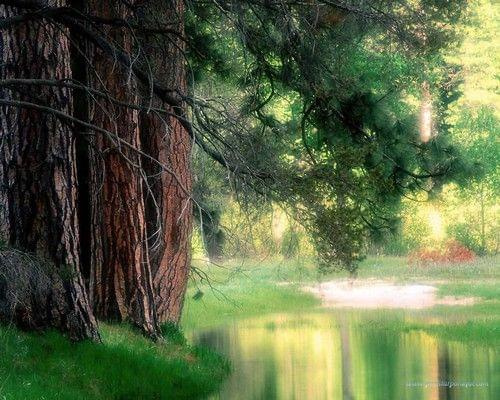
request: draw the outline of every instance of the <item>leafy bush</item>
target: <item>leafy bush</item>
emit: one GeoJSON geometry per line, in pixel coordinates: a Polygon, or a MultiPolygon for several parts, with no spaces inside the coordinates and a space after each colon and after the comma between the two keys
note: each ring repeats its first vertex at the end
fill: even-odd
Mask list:
{"type": "Polygon", "coordinates": [[[458,223],[460,224],[451,225],[448,230],[450,236],[460,243],[465,247],[472,250],[477,254],[484,255],[485,251],[481,242],[480,233],[476,232],[471,227],[472,224],[462,223],[458,223]]]}
{"type": "Polygon", "coordinates": [[[449,241],[444,246],[437,248],[426,248],[420,249],[410,254],[408,260],[410,265],[424,265],[446,263],[454,264],[459,263],[464,263],[472,261],[475,259],[476,255],[473,251],[464,246],[460,243],[456,241],[449,241]]]}

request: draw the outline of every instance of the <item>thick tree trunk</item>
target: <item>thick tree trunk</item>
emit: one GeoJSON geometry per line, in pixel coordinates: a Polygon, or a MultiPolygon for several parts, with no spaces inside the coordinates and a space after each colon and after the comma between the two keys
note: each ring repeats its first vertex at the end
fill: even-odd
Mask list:
{"type": "MultiPolygon", "coordinates": [[[[190,259],[190,238],[192,222],[192,208],[190,197],[192,183],[190,167],[190,156],[192,144],[190,136],[175,117],[158,116],[152,113],[141,113],[141,137],[144,151],[167,167],[168,171],[151,162],[146,165],[151,191],[147,198],[147,209],[148,231],[150,239],[150,257],[156,306],[159,322],[169,321],[177,323],[180,318],[188,279],[190,259]]],[[[173,35],[166,46],[164,38],[149,38],[143,41],[143,47],[152,60],[157,79],[166,87],[186,93],[186,67],[183,53],[184,41],[178,37],[184,35],[184,2],[180,0],[166,1],[149,1],[143,10],[143,17],[150,22],[168,23],[168,27],[177,31],[178,35],[173,35]],[[161,47],[167,51],[157,51],[161,47]]],[[[175,111],[156,100],[152,100],[155,106],[173,112],[175,111]]]]}
{"type": "MultiPolygon", "coordinates": [[[[158,331],[154,307],[152,284],[147,247],[145,211],[141,173],[141,161],[138,153],[101,135],[93,139],[90,165],[92,200],[92,255],[91,266],[94,276],[94,299],[96,314],[100,317],[108,320],[129,321],[143,330],[147,335],[156,336],[158,331]]],[[[93,65],[88,74],[91,86],[109,92],[112,97],[124,102],[136,102],[136,97],[130,94],[137,92],[133,78],[99,50],[95,49],[92,53],[93,65]]],[[[138,121],[138,112],[129,108],[117,107],[106,101],[101,100],[91,103],[91,122],[111,132],[138,149],[140,145],[138,121]]],[[[91,0],[88,6],[98,17],[127,19],[129,10],[127,6],[120,2],[103,2],[99,0],[91,0]]],[[[103,27],[107,38],[126,51],[131,51],[132,39],[126,29],[114,29],[103,27]]]]}
{"type": "MultiPolygon", "coordinates": [[[[23,262],[31,258],[20,256],[14,264],[5,256],[0,264],[0,303],[11,305],[10,311],[22,327],[33,329],[52,327],[68,332],[73,339],[98,338],[97,325],[88,303],[79,268],[79,248],[78,219],[76,213],[76,182],[74,136],[72,130],[53,115],[31,109],[25,104],[22,108],[12,105],[2,104],[0,111],[0,236],[15,248],[34,254],[46,262],[23,262]],[[24,300],[15,305],[7,296],[17,296],[24,300]],[[21,287],[31,293],[15,293],[21,287]],[[35,265],[43,265],[35,271],[35,265]]],[[[3,30],[0,39],[0,79],[24,78],[57,80],[71,78],[69,46],[66,32],[43,22],[20,25],[10,30],[3,30]]],[[[0,100],[14,102],[31,102],[50,107],[68,114],[72,113],[72,96],[68,89],[51,87],[37,88],[35,94],[29,87],[12,89],[1,88],[0,100]]],[[[0,18],[8,18],[20,14],[15,8],[0,6],[0,18]]],[[[66,6],[65,1],[48,1],[50,6],[66,6]]]]}

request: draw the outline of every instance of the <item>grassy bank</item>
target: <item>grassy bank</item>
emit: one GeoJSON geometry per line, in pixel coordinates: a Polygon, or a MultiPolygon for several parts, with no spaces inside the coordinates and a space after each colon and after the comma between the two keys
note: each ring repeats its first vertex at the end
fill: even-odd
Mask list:
{"type": "Polygon", "coordinates": [[[315,271],[312,265],[307,263],[291,262],[275,260],[266,262],[246,261],[236,261],[230,262],[223,266],[207,265],[197,265],[203,275],[207,274],[208,279],[189,286],[181,324],[184,330],[208,327],[227,322],[235,318],[243,318],[261,315],[265,313],[271,313],[306,310],[319,306],[320,302],[315,297],[300,290],[300,282],[311,280],[315,275],[315,271]]]}
{"type": "MultiPolygon", "coordinates": [[[[23,333],[11,328],[0,327],[0,400],[51,399],[193,399],[204,398],[217,388],[229,371],[228,363],[216,354],[205,349],[190,347],[175,329],[166,330],[167,342],[153,344],[128,327],[102,324],[103,344],[70,342],[58,333],[50,332],[43,335],[23,333]]],[[[423,268],[410,268],[404,258],[376,257],[365,260],[360,266],[359,277],[395,280],[401,282],[427,282],[437,286],[441,296],[461,296],[478,298],[478,302],[471,306],[437,306],[429,309],[408,311],[358,310],[366,329],[395,330],[399,331],[422,330],[444,339],[477,342],[488,346],[500,344],[500,281],[498,257],[483,258],[472,263],[458,266],[440,265],[423,268]]],[[[320,310],[318,299],[299,290],[302,283],[319,280],[314,263],[309,260],[273,260],[262,262],[240,261],[227,262],[223,267],[199,263],[195,266],[202,277],[209,276],[209,280],[189,284],[182,324],[183,329],[187,331],[223,324],[235,319],[285,312],[316,312],[320,310]]],[[[345,273],[332,274],[321,279],[345,278],[345,273]]]]}
{"type": "Polygon", "coordinates": [[[33,333],[23,333],[12,328],[0,327],[0,400],[48,399],[52,400],[117,399],[194,399],[203,398],[216,389],[229,371],[228,362],[218,355],[205,349],[189,347],[178,334],[171,331],[168,343],[152,343],[127,326],[114,326],[101,324],[103,344],[86,342],[80,343],[72,343],[56,332],[49,332],[42,335],[33,333]]]}

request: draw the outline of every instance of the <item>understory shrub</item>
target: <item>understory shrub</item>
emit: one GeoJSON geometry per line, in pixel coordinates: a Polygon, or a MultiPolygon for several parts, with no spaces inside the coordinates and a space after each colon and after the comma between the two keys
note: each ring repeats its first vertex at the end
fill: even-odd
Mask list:
{"type": "Polygon", "coordinates": [[[475,259],[476,255],[473,251],[456,241],[448,241],[444,246],[433,248],[423,248],[411,253],[408,258],[409,265],[419,265],[440,264],[447,263],[451,264],[471,262],[475,259]]]}

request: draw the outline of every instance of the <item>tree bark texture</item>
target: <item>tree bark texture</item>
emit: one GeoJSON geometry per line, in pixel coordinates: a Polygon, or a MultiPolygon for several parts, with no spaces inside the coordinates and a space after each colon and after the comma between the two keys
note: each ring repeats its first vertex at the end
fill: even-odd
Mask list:
{"type": "MultiPolygon", "coordinates": [[[[151,189],[146,198],[147,210],[148,233],[150,238],[150,258],[158,321],[179,323],[188,280],[190,259],[190,240],[192,224],[192,204],[190,198],[192,183],[190,160],[192,144],[190,135],[174,116],[166,117],[151,113],[141,113],[141,137],[144,151],[167,167],[168,171],[162,168],[157,164],[149,162],[145,164],[151,189]]],[[[170,29],[174,29],[178,33],[167,40],[163,37],[143,38],[142,47],[150,58],[153,65],[153,70],[158,72],[156,77],[164,86],[185,94],[187,90],[186,75],[186,65],[183,52],[185,48],[184,42],[180,37],[184,37],[184,2],[180,0],[162,1],[148,1],[142,9],[142,17],[150,23],[158,20],[158,15],[162,15],[160,22],[167,22],[170,29]]],[[[154,98],[151,104],[175,114],[175,110],[154,98]]],[[[145,102],[151,101],[146,97],[145,102]]]]}
{"type": "MultiPolygon", "coordinates": [[[[32,329],[54,327],[66,332],[75,340],[87,338],[98,339],[97,325],[87,299],[79,268],[79,245],[78,222],[76,210],[76,183],[74,134],[71,128],[51,114],[31,109],[25,104],[21,107],[15,106],[15,102],[29,102],[51,107],[67,114],[72,114],[72,95],[68,89],[52,87],[37,88],[34,93],[33,88],[18,86],[14,88],[0,88],[0,123],[0,236],[12,247],[35,255],[44,261],[34,263],[44,267],[33,269],[22,256],[17,263],[0,262],[0,304],[10,304],[10,311],[2,318],[13,317],[21,327],[32,329]],[[22,288],[30,293],[16,293],[15,281],[23,280],[22,270],[29,275],[22,288]],[[24,300],[17,303],[5,296],[18,296],[24,300]]],[[[0,79],[26,78],[56,80],[71,77],[68,32],[43,20],[23,24],[2,31],[0,38],[0,79]]],[[[0,6],[0,18],[14,17],[22,12],[12,7],[0,6]]],[[[48,6],[65,6],[65,0],[48,0],[48,6]]]]}
{"type": "MultiPolygon", "coordinates": [[[[130,321],[148,335],[156,336],[158,329],[156,319],[147,244],[141,160],[137,152],[119,144],[110,138],[99,134],[91,143],[90,180],[92,195],[92,255],[91,266],[94,276],[94,300],[96,313],[100,318],[119,321],[130,321]]],[[[122,69],[112,58],[93,48],[91,56],[93,63],[89,71],[89,80],[92,87],[108,92],[114,98],[124,102],[134,103],[136,90],[133,75],[122,69]]],[[[90,122],[111,132],[139,150],[141,145],[139,136],[138,111],[129,108],[119,107],[106,100],[94,100],[90,106],[90,122]]],[[[105,2],[98,0],[90,0],[89,7],[97,17],[126,19],[129,15],[129,9],[124,2],[105,2]]],[[[118,47],[130,53],[132,48],[132,39],[128,30],[108,27],[102,27],[103,34],[118,47]]]]}

